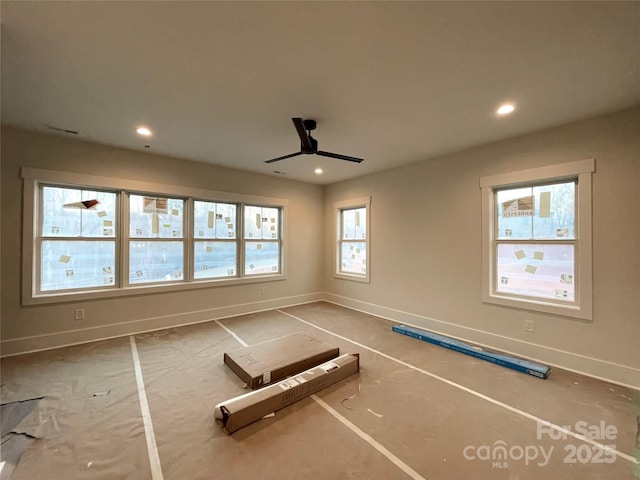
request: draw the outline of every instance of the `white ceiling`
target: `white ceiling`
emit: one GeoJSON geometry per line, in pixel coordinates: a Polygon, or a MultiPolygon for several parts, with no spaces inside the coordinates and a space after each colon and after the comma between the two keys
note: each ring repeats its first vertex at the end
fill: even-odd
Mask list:
{"type": "Polygon", "coordinates": [[[453,151],[640,104],[640,2],[201,2],[2,2],[2,123],[53,133],[48,126],[77,131],[78,135],[63,135],[133,149],[158,153],[273,175],[275,169],[286,173],[286,177],[313,183],[326,184],[422,160],[453,151]],[[366,159],[361,165],[308,154],[267,165],[263,160],[299,151],[299,140],[290,118],[296,116],[318,120],[315,136],[320,149],[366,159]],[[516,102],[518,109],[509,117],[497,119],[494,110],[503,101],[516,102]],[[138,137],[133,130],[143,123],[155,132],[151,140],[138,137]],[[317,165],[325,169],[322,177],[312,174],[317,165]]]}

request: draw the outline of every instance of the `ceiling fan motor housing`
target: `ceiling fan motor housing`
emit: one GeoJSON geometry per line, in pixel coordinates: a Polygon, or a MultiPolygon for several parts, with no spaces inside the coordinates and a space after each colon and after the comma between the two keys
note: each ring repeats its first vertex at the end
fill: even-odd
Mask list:
{"type": "Polygon", "coordinates": [[[304,119],[303,122],[304,128],[308,131],[310,131],[316,129],[316,121],[311,119],[304,119]]]}

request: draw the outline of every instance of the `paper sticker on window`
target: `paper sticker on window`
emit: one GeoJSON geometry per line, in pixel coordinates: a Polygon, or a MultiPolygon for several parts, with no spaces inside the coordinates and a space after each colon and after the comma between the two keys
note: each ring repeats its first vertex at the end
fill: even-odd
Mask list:
{"type": "Polygon", "coordinates": [[[501,277],[501,284],[505,284],[505,285],[509,283],[509,281],[508,277],[503,277],[505,276],[501,277]]]}
{"type": "Polygon", "coordinates": [[[113,236],[113,229],[111,228],[103,228],[103,235],[106,236],[113,236]]]}
{"type": "Polygon", "coordinates": [[[505,229],[505,236],[507,237],[511,237],[512,235],[512,229],[505,229]]]}
{"type": "Polygon", "coordinates": [[[545,192],[540,192],[540,196],[539,217],[546,218],[550,217],[550,200],[551,194],[550,190],[545,192]]]}
{"type": "Polygon", "coordinates": [[[135,233],[137,236],[141,236],[143,232],[141,228],[136,228],[135,233]]]}
{"type": "Polygon", "coordinates": [[[261,250],[262,248],[262,244],[257,244],[256,247],[257,250],[261,250]]]}
{"type": "Polygon", "coordinates": [[[208,214],[207,228],[213,228],[214,226],[214,213],[213,211],[209,211],[208,214]]]}
{"type": "Polygon", "coordinates": [[[144,274],[142,270],[138,270],[137,272],[136,270],[136,276],[140,278],[140,276],[141,278],[144,274]]]}
{"type": "Polygon", "coordinates": [[[524,251],[523,250],[519,250],[515,252],[514,251],[514,256],[515,255],[517,259],[521,259],[525,257],[526,255],[524,251]]]}
{"type": "Polygon", "coordinates": [[[533,265],[528,265],[525,267],[525,271],[532,274],[535,274],[538,267],[537,267],[533,265]]]}
{"type": "Polygon", "coordinates": [[[543,260],[544,258],[544,252],[540,251],[534,251],[534,259],[537,260],[543,260]]]}
{"type": "Polygon", "coordinates": [[[567,274],[561,274],[560,277],[560,282],[566,284],[573,284],[573,275],[567,274]]]}
{"type": "Polygon", "coordinates": [[[105,285],[109,285],[114,283],[113,281],[113,277],[104,277],[104,283],[105,285]]]}
{"type": "Polygon", "coordinates": [[[556,289],[555,292],[555,297],[558,298],[562,298],[566,299],[568,296],[568,291],[566,290],[556,289]]]}
{"type": "Polygon", "coordinates": [[[228,223],[230,222],[230,217],[226,216],[228,217],[225,217],[225,222],[228,223]]]}
{"type": "Polygon", "coordinates": [[[180,211],[177,209],[172,209],[171,215],[174,216],[178,216],[180,215],[180,211]]]}
{"type": "Polygon", "coordinates": [[[174,273],[174,277],[178,278],[179,277],[181,276],[181,272],[179,271],[175,271],[174,273]]]}
{"type": "Polygon", "coordinates": [[[233,275],[234,273],[234,269],[228,269],[227,274],[229,275],[233,275]]]}
{"type": "Polygon", "coordinates": [[[202,265],[202,270],[208,270],[208,266],[205,264],[202,265]]]}
{"type": "Polygon", "coordinates": [[[52,226],[51,229],[51,233],[54,234],[59,234],[60,232],[60,228],[56,226],[52,226]]]}
{"type": "Polygon", "coordinates": [[[103,274],[110,274],[112,273],[112,269],[111,266],[105,266],[107,267],[103,267],[102,270],[103,274]]]}
{"type": "Polygon", "coordinates": [[[556,236],[559,237],[568,237],[569,233],[569,232],[568,228],[560,228],[556,229],[556,236]]]}
{"type": "Polygon", "coordinates": [[[97,214],[100,218],[101,217],[107,216],[107,212],[105,211],[101,211],[97,212],[97,214]]]}
{"type": "Polygon", "coordinates": [[[204,236],[204,232],[200,230],[199,232],[198,230],[198,235],[199,237],[203,237],[204,236]]]}
{"type": "Polygon", "coordinates": [[[206,246],[206,252],[209,253],[213,252],[213,247],[211,246],[206,246]]]}
{"type": "Polygon", "coordinates": [[[260,213],[256,213],[256,218],[255,220],[256,228],[260,229],[261,227],[262,218],[260,213]]]}
{"type": "Polygon", "coordinates": [[[96,199],[91,199],[93,200],[88,200],[84,201],[68,203],[63,205],[63,208],[80,209],[92,209],[96,207],[101,202],[96,199]]]}
{"type": "Polygon", "coordinates": [[[158,214],[168,214],[168,198],[143,197],[143,213],[158,214]]]}
{"type": "Polygon", "coordinates": [[[514,217],[529,216],[533,216],[534,196],[528,196],[507,201],[502,203],[502,218],[514,217]]]}
{"type": "Polygon", "coordinates": [[[68,269],[67,271],[66,269],[66,276],[68,277],[72,277],[74,275],[74,271],[72,269],[68,269]]]}
{"type": "Polygon", "coordinates": [[[223,219],[223,215],[219,213],[220,214],[216,214],[216,220],[221,220],[223,219]]]}
{"type": "Polygon", "coordinates": [[[67,255],[60,255],[59,260],[59,262],[64,263],[69,263],[71,257],[67,255]]]}
{"type": "Polygon", "coordinates": [[[173,230],[172,232],[172,236],[174,237],[178,237],[180,233],[179,231],[173,230]]]}
{"type": "Polygon", "coordinates": [[[159,231],[159,218],[157,214],[153,214],[152,217],[152,233],[157,234],[159,231]]]}
{"type": "Polygon", "coordinates": [[[103,222],[103,226],[105,227],[109,227],[113,226],[113,224],[112,220],[104,220],[103,222]]]}

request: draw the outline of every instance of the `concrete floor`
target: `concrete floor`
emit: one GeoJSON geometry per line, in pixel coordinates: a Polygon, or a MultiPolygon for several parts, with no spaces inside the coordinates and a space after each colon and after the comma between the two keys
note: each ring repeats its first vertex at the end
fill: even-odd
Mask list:
{"type": "Polygon", "coordinates": [[[2,359],[2,403],[43,396],[36,411],[21,424],[23,430],[40,438],[28,448],[14,471],[13,480],[66,479],[183,479],[486,479],[640,479],[640,451],[636,442],[639,392],[554,368],[546,381],[392,332],[392,322],[323,302],[299,306],[155,332],[89,344],[2,359]],[[360,373],[329,387],[229,436],[212,419],[215,404],[243,393],[242,382],[223,363],[223,353],[241,346],[231,332],[249,345],[298,331],[305,331],[340,348],[342,353],[360,353],[360,373]],[[590,432],[591,442],[554,429],[544,422],[590,432]],[[134,343],[144,387],[136,382],[134,343]],[[141,389],[149,412],[147,419],[140,401],[141,389]]]}

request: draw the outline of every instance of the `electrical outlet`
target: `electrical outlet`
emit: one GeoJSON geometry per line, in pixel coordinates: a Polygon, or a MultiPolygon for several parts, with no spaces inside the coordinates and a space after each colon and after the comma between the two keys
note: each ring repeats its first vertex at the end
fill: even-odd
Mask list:
{"type": "Polygon", "coordinates": [[[535,330],[534,325],[534,321],[532,320],[525,320],[525,325],[524,329],[526,333],[527,332],[533,333],[535,330]]]}
{"type": "Polygon", "coordinates": [[[84,320],[85,316],[85,310],[83,309],[76,309],[74,313],[74,316],[75,320],[84,320]]]}

